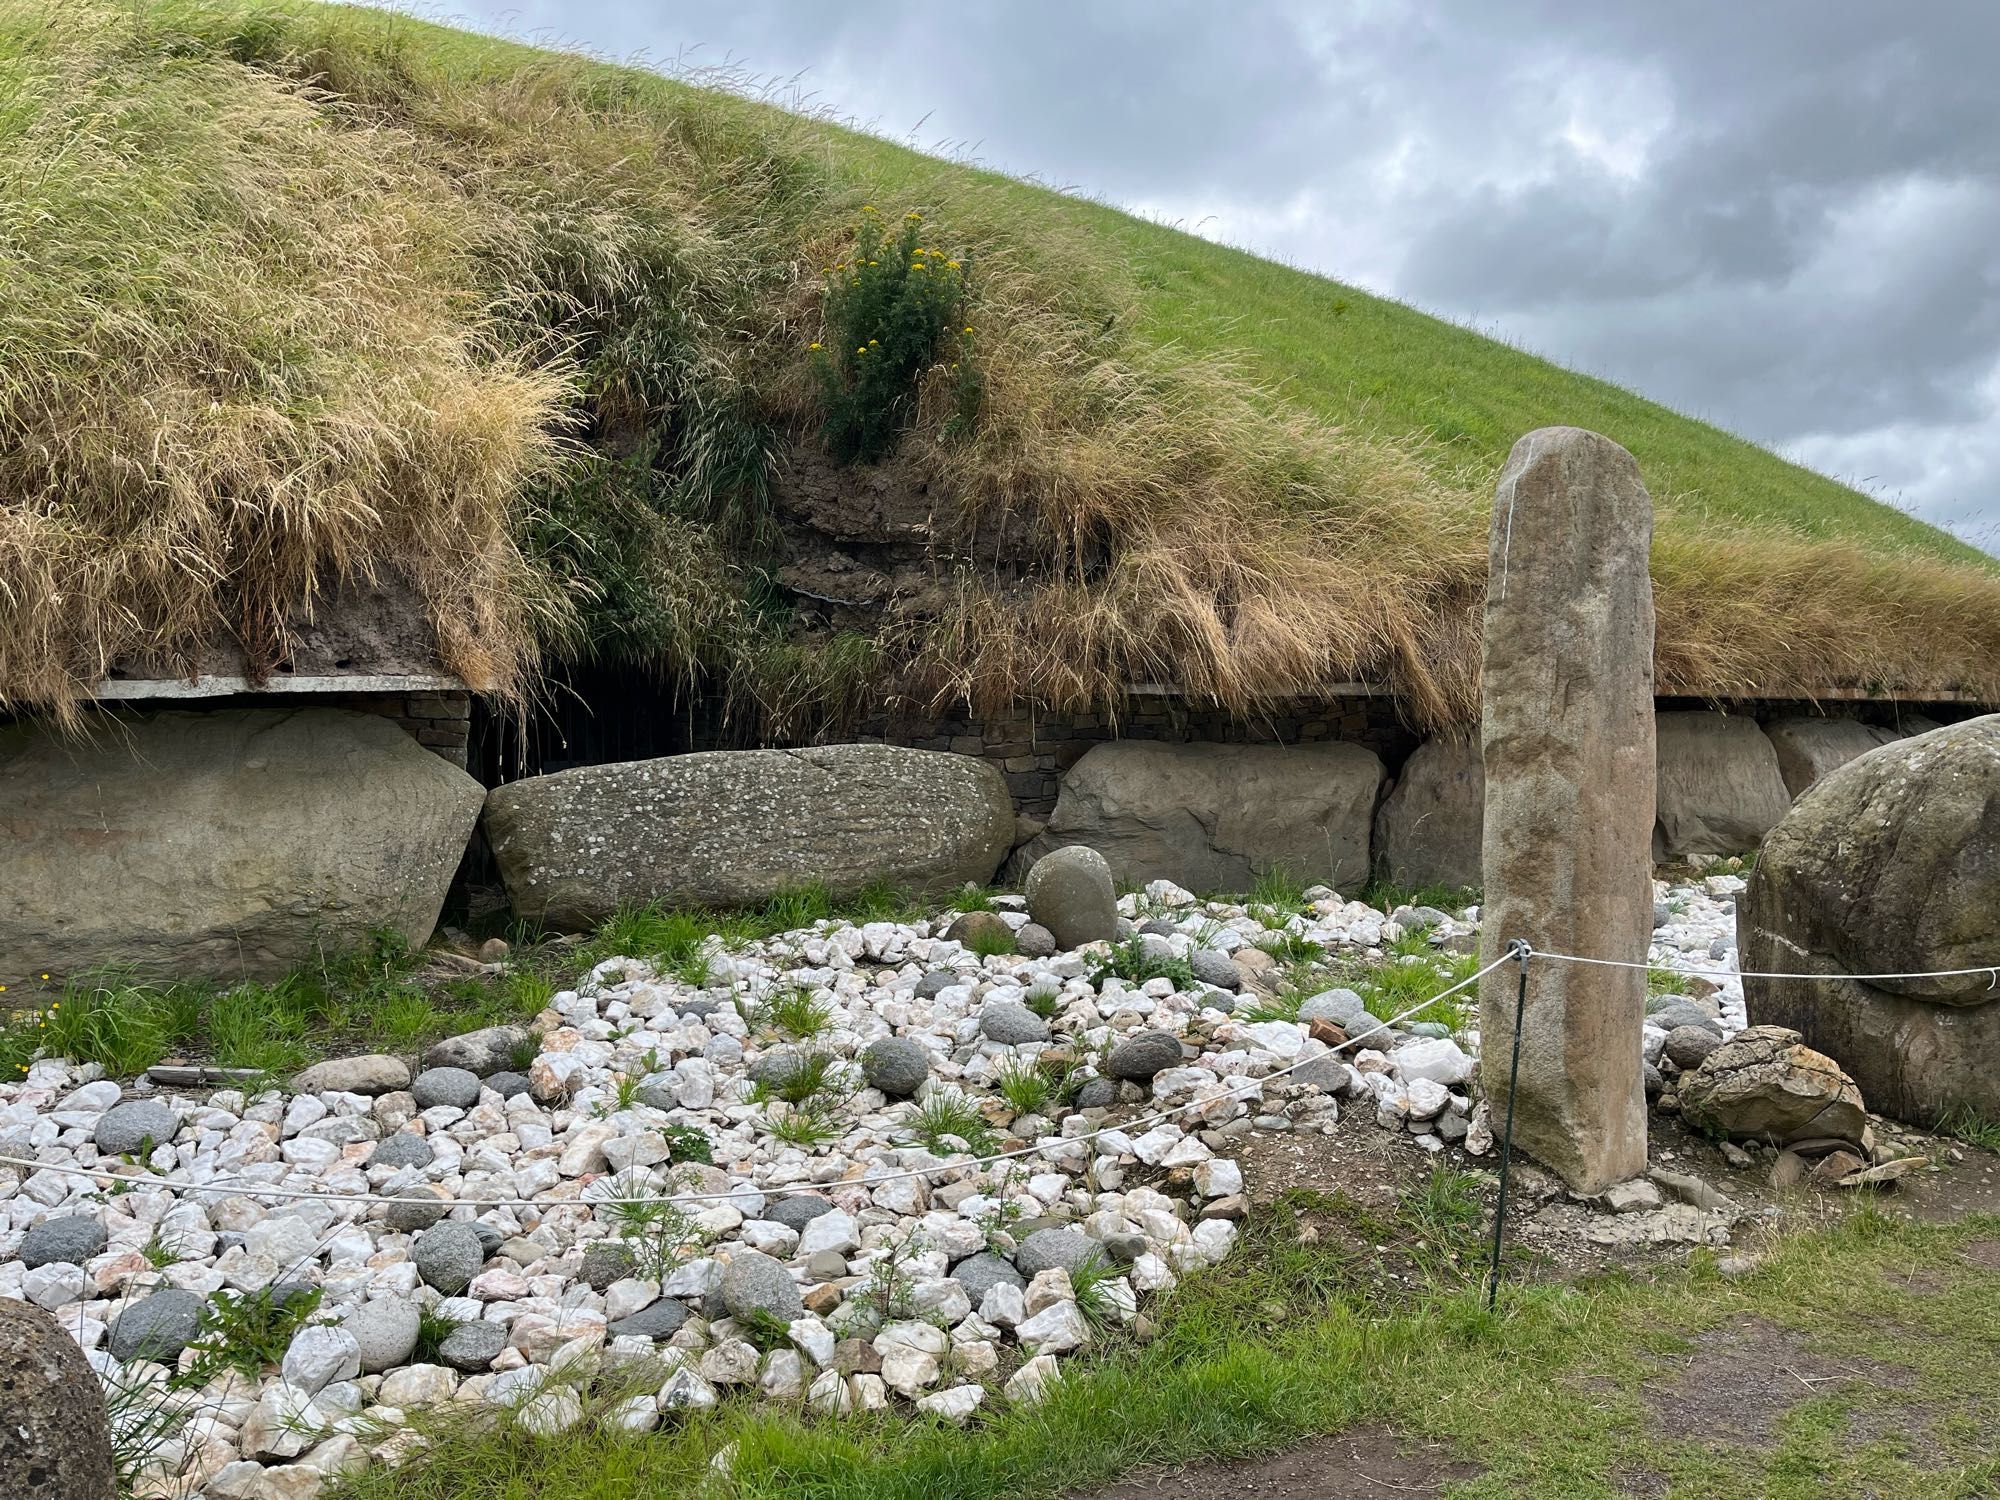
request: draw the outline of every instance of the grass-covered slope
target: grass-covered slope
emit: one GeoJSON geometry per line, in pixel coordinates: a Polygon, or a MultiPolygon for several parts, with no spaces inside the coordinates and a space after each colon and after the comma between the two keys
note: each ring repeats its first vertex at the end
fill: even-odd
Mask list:
{"type": "Polygon", "coordinates": [[[360,9],[271,0],[163,0],[54,7],[0,0],[0,707],[69,704],[118,656],[176,662],[206,635],[234,633],[262,664],[283,659],[285,609],[342,574],[396,567],[417,585],[447,660],[478,687],[521,692],[543,658],[601,656],[723,682],[777,734],[801,734],[864,697],[1101,704],[1131,681],[1167,681],[1235,707],[1365,677],[1394,685],[1419,723],[1465,718],[1474,706],[1486,512],[1498,463],[1521,430],[1558,421],[1599,428],[1634,450],[1660,505],[1655,551],[1662,690],[1783,695],[1840,687],[2000,696],[2000,571],[1955,540],[1717,430],[1408,309],[1083,202],[686,84],[360,9]],[[929,266],[963,265],[967,290],[899,395],[842,348],[863,315],[827,294],[850,284],[858,225],[918,223],[929,266]],[[902,568],[857,622],[804,614],[778,578],[802,545],[787,498],[802,474],[861,495],[887,491],[885,535],[844,538],[863,563],[902,568]],[[881,474],[833,467],[823,440],[883,418],[902,434],[881,474]]]}

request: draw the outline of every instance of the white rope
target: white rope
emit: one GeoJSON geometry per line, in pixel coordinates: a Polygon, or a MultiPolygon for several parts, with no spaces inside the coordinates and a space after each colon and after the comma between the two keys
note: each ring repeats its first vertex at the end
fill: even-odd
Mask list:
{"type": "Polygon", "coordinates": [[[1846,979],[1860,981],[1879,981],[1959,977],[1979,975],[1989,975],[1988,989],[2000,986],[2000,966],[1989,965],[1958,969],[1904,973],[1861,974],[1823,974],[1728,970],[1707,971],[1679,969],[1668,964],[1642,963],[1572,955],[1547,950],[1531,949],[1533,956],[1567,963],[1662,972],[1704,978],[1745,978],[1811,980],[1846,979]]]}
{"type": "MultiPolygon", "coordinates": [[[[212,1183],[200,1184],[179,1181],[147,1172],[118,1173],[0,1154],[0,1165],[118,1183],[150,1185],[175,1191],[296,1200],[424,1205],[435,1208],[468,1205],[484,1210],[499,1207],[548,1209],[572,1206],[590,1208],[659,1203],[711,1205],[734,1197],[762,1197],[783,1189],[850,1185],[870,1188],[891,1182],[926,1178],[937,1172],[978,1170],[998,1162],[1070,1149],[1112,1133],[1132,1133],[1191,1110],[1208,1108],[1219,1101],[1213,1098],[1189,1102],[1098,1130],[980,1157],[947,1160],[931,1166],[878,1175],[869,1175],[838,1184],[792,1184],[635,1198],[536,1199],[472,1197],[455,1199],[212,1183]]],[[[1512,950],[1465,979],[1336,1046],[1259,1077],[1227,1080],[1232,1085],[1238,1081],[1261,1089],[1264,1084],[1336,1055],[1471,985],[1518,956],[1512,950]]]]}

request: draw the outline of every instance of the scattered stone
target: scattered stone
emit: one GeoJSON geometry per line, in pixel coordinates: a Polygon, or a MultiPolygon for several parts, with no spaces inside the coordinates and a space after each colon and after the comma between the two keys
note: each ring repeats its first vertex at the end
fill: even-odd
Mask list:
{"type": "Polygon", "coordinates": [[[980,1012],[980,1030],[987,1038],[1005,1045],[1015,1045],[1044,1042],[1050,1038],[1049,1023],[1022,1004],[1008,1001],[989,1001],[980,1012]]]}
{"type": "Polygon", "coordinates": [[[411,1081],[410,1068],[400,1059],[385,1055],[371,1054],[324,1061],[306,1068],[294,1077],[294,1087],[299,1094],[351,1093],[369,1096],[378,1096],[407,1089],[411,1081]]]}
{"type": "Polygon", "coordinates": [[[1057,1267],[1073,1273],[1103,1255],[1098,1243],[1077,1230],[1057,1228],[1036,1229],[1023,1239],[1015,1255],[1015,1263],[1022,1275],[1031,1278],[1040,1272],[1057,1267]]]}
{"type": "Polygon", "coordinates": [[[1180,1066],[1183,1059],[1180,1039],[1167,1031],[1148,1031],[1132,1036],[1116,1045],[1106,1058],[1105,1067],[1111,1077],[1146,1083],[1163,1070],[1180,1066]]]}
{"type": "Polygon", "coordinates": [[[1051,933],[1059,949],[1070,950],[1094,941],[1114,941],[1118,919],[1114,878],[1109,865],[1097,850],[1076,845],[1054,849],[1038,858],[1029,873],[1024,888],[1032,920],[1051,933]]]}
{"type": "Polygon", "coordinates": [[[204,1299],[190,1291],[169,1288],[156,1291],[125,1307],[111,1324],[105,1343],[113,1358],[123,1361],[146,1359],[172,1367],[184,1349],[197,1336],[204,1299]]]}
{"type": "Polygon", "coordinates": [[[950,1272],[950,1277],[962,1285],[974,1306],[978,1306],[993,1286],[1002,1284],[1025,1288],[1026,1282],[1021,1273],[1003,1257],[989,1251],[981,1251],[959,1262],[950,1272]]]}
{"type": "Polygon", "coordinates": [[[660,1299],[637,1312],[609,1324],[609,1332],[616,1337],[637,1337],[658,1340],[669,1339],[684,1326],[689,1316],[686,1305],[671,1299],[660,1299]]]}
{"type": "Polygon", "coordinates": [[[419,1185],[400,1191],[384,1210],[385,1223],[399,1232],[413,1234],[428,1228],[442,1219],[450,1205],[440,1189],[419,1185]]]}
{"type": "Polygon", "coordinates": [[[340,1324],[355,1340],[361,1371],[365,1374],[379,1373],[409,1362],[419,1335],[419,1310],[414,1301],[383,1299],[347,1305],[339,1311],[340,1324]]]}
{"type": "Polygon", "coordinates": [[[466,1069],[454,1067],[434,1067],[418,1073],[412,1082],[410,1092],[420,1108],[443,1106],[469,1109],[478,1103],[481,1086],[479,1076],[466,1069]]]}
{"type": "Polygon", "coordinates": [[[486,1258],[484,1246],[471,1226],[459,1221],[445,1220],[430,1227],[417,1238],[412,1249],[412,1259],[423,1282],[447,1296],[454,1296],[463,1291],[479,1272],[486,1258]]]}
{"type": "Polygon", "coordinates": [[[1190,970],[1198,982],[1231,992],[1239,991],[1245,982],[1245,977],[1239,965],[1226,954],[1210,949],[1196,949],[1189,959],[1190,970]]]}
{"type": "Polygon", "coordinates": [[[1681,1114],[1696,1128],[1712,1129],[1736,1138],[1769,1140],[1778,1144],[1826,1135],[1859,1143],[1867,1124],[1861,1096],[1852,1079],[1833,1060],[1801,1044],[1798,1033],[1781,1027],[1760,1026],[1748,1028],[1710,1053],[1700,1066],[1680,1081],[1681,1114]]]}
{"type": "Polygon", "coordinates": [[[438,1357],[451,1368],[470,1374],[485,1371],[506,1347],[507,1331],[502,1325],[481,1320],[463,1322],[443,1338],[438,1345],[438,1357]]]}
{"type": "Polygon", "coordinates": [[[119,1157],[137,1154],[170,1143],[178,1132],[180,1123],[175,1111],[163,1103],[152,1100],[134,1100],[115,1105],[100,1117],[93,1133],[94,1144],[105,1155],[119,1157]]]}
{"type": "Polygon", "coordinates": [[[1719,1032],[1705,1025],[1679,1025],[1668,1032],[1663,1049],[1664,1055],[1683,1071],[1696,1069],[1723,1043],[1719,1032]]]}
{"type": "Polygon", "coordinates": [[[47,1219],[28,1229],[21,1242],[16,1258],[29,1270],[57,1263],[80,1265],[103,1251],[108,1243],[108,1237],[101,1223],[94,1217],[78,1214],[47,1219]]]}
{"type": "Polygon", "coordinates": [[[786,1323],[805,1315],[798,1288],[784,1264],[759,1252],[747,1250],[735,1252],[724,1271],[719,1292],[731,1315],[740,1319],[762,1312],[786,1323]]]}
{"type": "Polygon", "coordinates": [[[1016,949],[1021,955],[1029,957],[1051,957],[1059,951],[1057,940],[1050,929],[1038,922],[1030,921],[1014,931],[1014,941],[1016,949]]]}
{"type": "Polygon", "coordinates": [[[862,1054],[862,1067],[867,1083],[890,1098],[910,1098],[918,1094],[929,1077],[930,1063],[922,1048],[906,1038],[892,1037],[873,1042],[862,1054]]]}
{"type": "Polygon", "coordinates": [[[429,1166],[435,1158],[435,1151],[423,1137],[407,1131],[397,1131],[383,1137],[369,1154],[368,1165],[372,1167],[382,1166],[393,1168],[421,1168],[429,1166]]]}
{"type": "Polygon", "coordinates": [[[422,1059],[425,1070],[454,1069],[471,1073],[481,1079],[514,1067],[516,1057],[532,1045],[533,1035],[524,1026],[500,1025],[464,1033],[444,1039],[427,1049],[422,1059]]]}

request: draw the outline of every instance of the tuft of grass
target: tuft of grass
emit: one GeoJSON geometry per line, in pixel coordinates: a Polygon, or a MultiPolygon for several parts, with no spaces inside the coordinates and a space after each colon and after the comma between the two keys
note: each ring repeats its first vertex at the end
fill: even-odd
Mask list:
{"type": "Polygon", "coordinates": [[[755,1092],[761,1096],[775,1099],[794,1106],[804,1105],[823,1096],[842,1092],[843,1081],[837,1056],[823,1049],[813,1048],[793,1052],[789,1066],[768,1083],[758,1083],[755,1092]]]}
{"type": "Polygon", "coordinates": [[[440,1348],[444,1341],[462,1325],[461,1321],[444,1315],[438,1311],[435,1305],[419,1305],[418,1337],[413,1356],[413,1363],[442,1364],[440,1348]]]}
{"type": "Polygon", "coordinates": [[[1019,1058],[1009,1058],[997,1077],[996,1084],[999,1093],[1019,1115],[1039,1114],[1055,1093],[1055,1083],[1038,1064],[1023,1063],[1019,1058]]]}
{"type": "Polygon", "coordinates": [[[947,903],[948,909],[961,913],[991,911],[996,909],[994,897],[996,893],[990,888],[976,886],[969,883],[952,891],[947,903]]]}
{"type": "Polygon", "coordinates": [[[788,1144],[808,1150],[837,1141],[845,1134],[845,1127],[828,1101],[811,1100],[787,1105],[773,1105],[767,1112],[762,1122],[765,1129],[775,1138],[788,1144]]]}
{"type": "Polygon", "coordinates": [[[1437,954],[1427,957],[1399,958],[1357,973],[1352,980],[1370,1014],[1385,1021],[1416,1008],[1405,1020],[1442,1023],[1458,1034],[1477,1018],[1477,990],[1468,988],[1441,1000],[1431,998],[1472,976],[1478,969],[1478,956],[1437,954]]]}
{"type": "Polygon", "coordinates": [[[1023,995],[1023,1005],[1044,1020],[1053,1019],[1061,1007],[1062,991],[1059,983],[1046,975],[1029,984],[1023,995]]]}
{"type": "Polygon", "coordinates": [[[1091,1327],[1100,1332],[1107,1332],[1117,1327],[1120,1321],[1113,1303],[1108,1294],[1106,1284],[1116,1279],[1122,1272],[1105,1256],[1098,1252],[1068,1274],[1077,1307],[1091,1327]]]}
{"type": "Polygon", "coordinates": [[[764,1006],[759,1017],[766,1024],[795,1040],[808,1040],[830,1027],[834,1014],[833,1006],[816,998],[811,989],[795,985],[782,991],[764,1006]]]}
{"type": "Polygon", "coordinates": [[[984,1156],[995,1150],[997,1143],[991,1130],[973,1102],[961,1092],[941,1086],[933,1086],[922,1101],[912,1106],[902,1125],[913,1137],[937,1155],[957,1154],[962,1151],[975,1156],[984,1156]]]}
{"type": "Polygon", "coordinates": [[[1017,951],[1015,940],[1011,932],[997,929],[981,929],[971,934],[965,942],[967,949],[981,958],[1008,955],[1017,951]]]}
{"type": "Polygon", "coordinates": [[[1987,1116],[1969,1105],[1962,1104],[1944,1113],[1937,1126],[1937,1133],[1947,1135],[1987,1151],[2000,1153],[2000,1121],[1987,1116]]]}
{"type": "Polygon", "coordinates": [[[1310,907],[1305,895],[1306,886],[1282,865],[1276,865],[1258,874],[1245,901],[1246,906],[1280,911],[1290,915],[1302,914],[1310,907]]]}

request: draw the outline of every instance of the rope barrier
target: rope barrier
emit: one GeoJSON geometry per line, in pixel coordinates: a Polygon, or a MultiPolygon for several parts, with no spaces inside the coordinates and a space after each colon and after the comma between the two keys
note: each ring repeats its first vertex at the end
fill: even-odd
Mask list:
{"type": "MultiPolygon", "coordinates": [[[[649,1196],[641,1198],[604,1197],[556,1199],[470,1197],[461,1200],[217,1183],[186,1183],[147,1172],[119,1173],[0,1154],[0,1165],[103,1181],[151,1186],[181,1192],[278,1199],[422,1205],[432,1207],[466,1204],[482,1209],[505,1207],[543,1209],[572,1206],[591,1208],[660,1203],[713,1205],[732,1198],[762,1197],[780,1188],[746,1187],[715,1192],[649,1196]]],[[[988,1155],[940,1162],[934,1165],[856,1179],[853,1184],[870,1188],[896,1181],[924,1179],[938,1172],[977,1170],[1000,1162],[1065,1150],[1113,1133],[1130,1134],[1189,1111],[1211,1107],[1217,1099],[1191,1101],[1129,1121],[1073,1136],[988,1155]]],[[[1240,1079],[1256,1088],[1345,1051],[1462,990],[1516,958],[1512,950],[1454,985],[1332,1048],[1253,1079],[1240,1079]]]]}
{"type": "MultiPolygon", "coordinates": [[[[2000,987],[2000,965],[1985,965],[1966,968],[1906,973],[1849,974],[1822,974],[1732,970],[1715,972],[1723,977],[1798,980],[1819,980],[1842,979],[1873,982],[1878,981],[1960,977],[1979,975],[1989,975],[1988,988],[2000,987]]],[[[1552,951],[1535,950],[1535,955],[1556,961],[1575,964],[1687,974],[1694,977],[1710,977],[1702,971],[1674,969],[1671,965],[1635,962],[1565,954],[1552,951]]]]}

